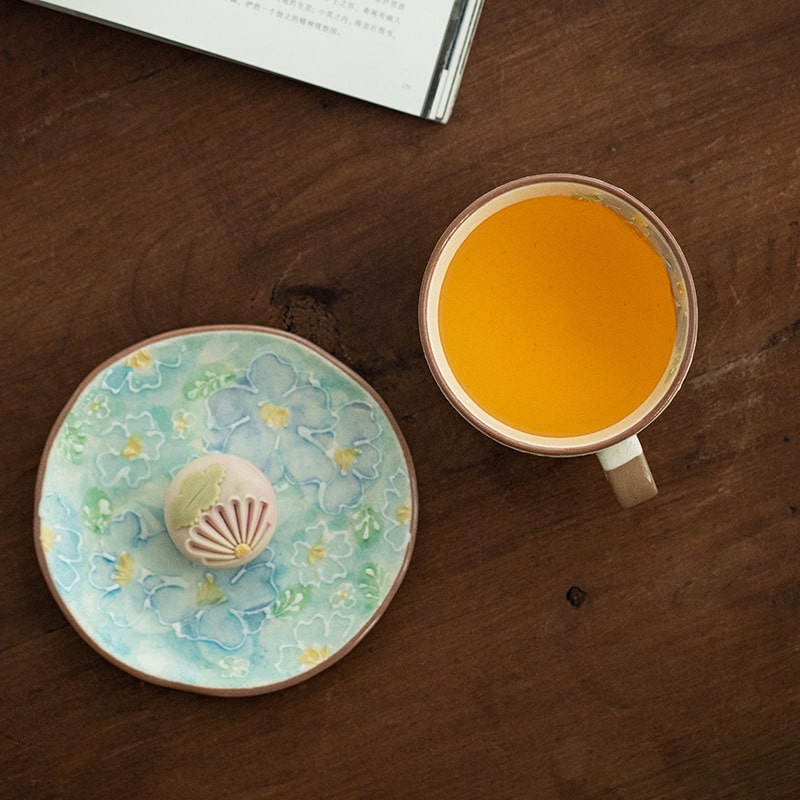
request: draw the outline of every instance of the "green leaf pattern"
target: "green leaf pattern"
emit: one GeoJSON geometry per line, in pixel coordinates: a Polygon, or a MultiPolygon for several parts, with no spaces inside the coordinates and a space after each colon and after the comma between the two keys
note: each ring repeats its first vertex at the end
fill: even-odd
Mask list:
{"type": "Polygon", "coordinates": [[[211,364],[197,370],[190,375],[183,387],[183,396],[190,401],[208,397],[235,379],[235,374],[223,365],[211,364]]]}
{"type": "Polygon", "coordinates": [[[370,605],[378,605],[389,586],[390,580],[386,571],[374,563],[367,563],[362,568],[359,574],[358,588],[362,595],[370,605]]]}
{"type": "Polygon", "coordinates": [[[113,515],[111,500],[103,490],[95,487],[86,492],[81,508],[81,516],[86,528],[98,535],[104,533],[113,515]]]}
{"type": "Polygon", "coordinates": [[[311,588],[306,586],[296,585],[285,589],[280,592],[272,608],[272,617],[278,618],[297,613],[303,609],[309,602],[311,595],[311,588]]]}
{"type": "Polygon", "coordinates": [[[64,457],[72,463],[77,464],[82,462],[86,448],[87,440],[87,435],[82,421],[75,418],[71,413],[66,419],[58,440],[58,448],[64,457]]]}
{"type": "Polygon", "coordinates": [[[363,506],[350,515],[350,529],[357,544],[361,547],[368,547],[376,542],[380,536],[383,527],[380,518],[373,508],[367,506],[363,506]]]}

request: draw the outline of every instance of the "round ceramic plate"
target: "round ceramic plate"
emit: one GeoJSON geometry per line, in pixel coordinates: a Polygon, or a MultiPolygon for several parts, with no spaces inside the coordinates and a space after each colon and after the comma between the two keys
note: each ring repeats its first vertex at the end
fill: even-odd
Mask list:
{"type": "Polygon", "coordinates": [[[47,443],[37,481],[35,543],[38,559],[55,599],[78,632],[106,658],[127,671],[152,682],[212,694],[251,694],[276,690],[314,675],[349,652],[379,618],[402,580],[411,555],[417,520],[416,485],[411,458],[395,421],[382,401],[361,378],[314,345],[282,331],[250,327],[211,327],[169,333],[135,345],[99,367],[79,387],[60,416],[47,443]],[[237,569],[215,570],[185,560],[166,533],[161,504],[172,477],[188,462],[211,451],[246,457],[268,475],[276,491],[279,521],[269,547],[256,559],[237,569]]]}

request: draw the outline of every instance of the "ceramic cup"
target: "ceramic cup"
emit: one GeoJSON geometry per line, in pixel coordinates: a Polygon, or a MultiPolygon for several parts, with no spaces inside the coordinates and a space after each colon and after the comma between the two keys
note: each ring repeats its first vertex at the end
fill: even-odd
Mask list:
{"type": "Polygon", "coordinates": [[[657,495],[657,489],[637,435],[662,413],[677,393],[689,369],[695,347],[698,311],[694,284],[684,255],[671,233],[652,211],[624,191],[597,179],[567,174],[548,174],[522,178],[492,190],[467,207],[449,226],[438,242],[427,265],[420,294],[419,317],[421,338],[427,361],[440,388],[452,404],[468,421],[485,434],[512,448],[544,456],[562,457],[596,454],[622,507],[632,506],[657,495]],[[448,362],[439,329],[438,314],[442,285],[454,255],[470,233],[482,222],[501,209],[527,199],[542,196],[569,196],[599,202],[634,225],[661,257],[671,286],[676,318],[676,331],[672,353],[666,369],[652,392],[634,411],[610,426],[585,435],[555,437],[535,435],[512,427],[497,419],[476,403],[458,382],[448,362]]]}

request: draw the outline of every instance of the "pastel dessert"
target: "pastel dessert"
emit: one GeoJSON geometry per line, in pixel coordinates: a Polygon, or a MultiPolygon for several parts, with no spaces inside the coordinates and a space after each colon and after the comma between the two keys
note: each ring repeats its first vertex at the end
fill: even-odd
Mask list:
{"type": "Polygon", "coordinates": [[[209,567],[234,568],[249,562],[261,553],[274,534],[277,522],[277,509],[274,490],[268,478],[250,462],[236,456],[224,454],[213,454],[197,459],[180,470],[166,492],[164,511],[167,530],[178,549],[191,560],[209,567]]]}

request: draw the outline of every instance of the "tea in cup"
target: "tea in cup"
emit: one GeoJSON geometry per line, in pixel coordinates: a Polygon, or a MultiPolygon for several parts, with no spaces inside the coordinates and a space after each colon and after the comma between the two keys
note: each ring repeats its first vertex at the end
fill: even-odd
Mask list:
{"type": "Polygon", "coordinates": [[[555,174],[528,177],[503,185],[479,198],[454,220],[435,247],[424,276],[420,300],[420,328],[424,351],[435,379],[455,408],[481,431],[512,448],[548,456],[597,455],[620,503],[627,508],[658,493],[637,435],[663,411],[679,389],[689,369],[696,341],[697,305],[693,281],[682,250],[662,222],[645,205],[618,188],[589,177],[555,174]]]}

